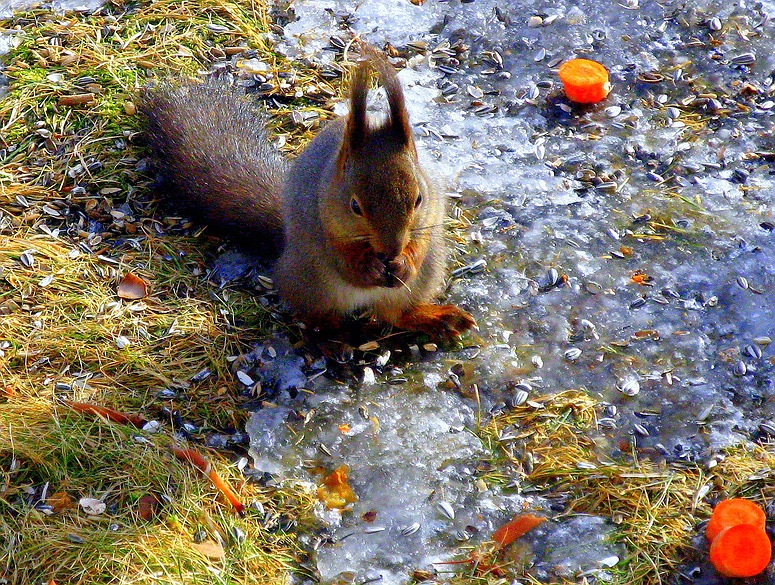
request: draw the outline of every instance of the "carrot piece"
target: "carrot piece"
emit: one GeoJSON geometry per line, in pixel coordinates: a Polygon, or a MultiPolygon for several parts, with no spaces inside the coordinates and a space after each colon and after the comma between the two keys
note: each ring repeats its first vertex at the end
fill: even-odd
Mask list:
{"type": "Polygon", "coordinates": [[[318,487],[317,492],[318,499],[325,504],[328,509],[343,509],[348,504],[356,502],[358,499],[354,491],[348,482],[349,469],[347,465],[342,465],[324,479],[323,484],[318,487]]]}
{"type": "Polygon", "coordinates": [[[508,546],[515,540],[528,532],[546,520],[546,517],[538,516],[528,513],[516,515],[513,519],[502,526],[493,533],[492,539],[502,547],[508,546]]]}
{"type": "Polygon", "coordinates": [[[710,548],[710,558],[711,562],[720,574],[727,577],[749,577],[757,575],[765,570],[770,561],[772,552],[772,545],[764,528],[750,524],[738,524],[724,529],[716,536],[710,548]]]}
{"type": "Polygon", "coordinates": [[[706,528],[706,536],[709,543],[712,543],[718,534],[726,528],[739,524],[750,524],[764,529],[766,521],[766,516],[764,511],[755,503],[750,500],[742,498],[734,498],[720,501],[714,509],[710,520],[706,528]]]}
{"type": "Polygon", "coordinates": [[[88,403],[74,402],[65,400],[64,404],[78,412],[99,416],[116,423],[134,426],[138,428],[143,428],[147,422],[141,415],[128,415],[107,407],[88,403]]]}
{"type": "Polygon", "coordinates": [[[225,496],[235,509],[240,516],[244,515],[245,508],[238,496],[231,488],[218,474],[209,462],[197,451],[191,448],[184,449],[180,448],[172,447],[173,454],[179,459],[190,463],[204,473],[212,482],[219,491],[225,496]]]}
{"type": "Polygon", "coordinates": [[[585,59],[572,59],[562,64],[559,68],[558,73],[568,99],[578,103],[596,103],[602,100],[609,94],[611,87],[607,69],[599,63],[585,59]]]}

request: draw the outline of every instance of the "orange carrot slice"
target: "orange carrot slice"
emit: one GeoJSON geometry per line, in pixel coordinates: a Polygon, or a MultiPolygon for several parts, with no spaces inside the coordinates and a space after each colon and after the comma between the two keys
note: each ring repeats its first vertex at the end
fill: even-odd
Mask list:
{"type": "Polygon", "coordinates": [[[502,547],[508,546],[515,540],[528,532],[546,520],[545,517],[538,516],[528,513],[516,515],[513,519],[502,526],[493,533],[492,539],[502,547]]]}
{"type": "Polygon", "coordinates": [[[706,537],[711,544],[718,534],[726,528],[739,524],[750,524],[758,527],[764,529],[766,520],[765,512],[755,503],[750,500],[742,498],[735,498],[722,501],[718,503],[713,511],[711,518],[706,528],[706,537]]]}
{"type": "Polygon", "coordinates": [[[763,571],[770,562],[772,551],[772,545],[764,529],[751,524],[738,524],[724,529],[715,538],[710,548],[710,560],[719,573],[727,577],[749,577],[757,575],[763,571]]]}
{"type": "Polygon", "coordinates": [[[599,63],[585,59],[573,59],[562,64],[559,68],[558,73],[568,99],[578,103],[596,103],[602,100],[609,94],[611,86],[607,69],[599,63]]]}

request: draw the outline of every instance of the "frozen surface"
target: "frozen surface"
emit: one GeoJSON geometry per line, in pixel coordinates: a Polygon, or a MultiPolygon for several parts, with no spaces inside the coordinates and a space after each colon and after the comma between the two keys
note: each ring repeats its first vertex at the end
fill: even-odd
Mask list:
{"type": "MultiPolygon", "coordinates": [[[[283,434],[262,433],[264,412],[257,413],[252,429],[256,459],[274,473],[314,477],[299,464],[325,442],[333,456],[323,467],[348,463],[359,501],[354,512],[330,520],[334,540],[317,548],[319,569],[326,580],[340,574],[397,582],[456,549],[454,535],[470,521],[472,542],[480,539],[521,505],[517,497],[472,487],[471,475],[482,448],[467,430],[475,419],[510,407],[516,382],[536,394],[581,387],[609,405],[600,424],[602,456],[617,456],[621,443],[634,444],[644,456],[707,462],[726,444],[761,438],[774,414],[773,354],[767,338],[775,336],[775,228],[772,166],[775,56],[774,3],[699,1],[692,2],[510,1],[426,1],[421,7],[404,0],[299,0],[275,5],[287,22],[281,50],[329,68],[355,34],[380,47],[389,42],[407,62],[400,75],[423,158],[456,197],[455,204],[472,223],[449,298],[470,308],[481,328],[476,350],[441,354],[393,356],[371,385],[337,385],[318,377],[312,394],[284,401],[283,434]],[[558,63],[575,55],[593,58],[609,66],[613,93],[597,106],[575,107],[564,99],[555,71],[558,63]],[[361,513],[376,508],[385,532],[365,535],[361,513]],[[379,434],[357,414],[357,405],[368,403],[381,422],[379,434]],[[460,392],[446,382],[455,363],[464,368],[460,392]],[[423,527],[407,539],[396,530],[414,517],[423,527]],[[437,499],[450,502],[457,514],[453,522],[438,513],[437,499]],[[306,427],[298,412],[315,412],[306,427]],[[344,422],[354,429],[343,435],[336,426],[344,422]],[[388,382],[398,375],[407,381],[399,387],[388,382]],[[389,369],[398,357],[402,373],[389,369]],[[480,405],[470,396],[476,384],[480,405]]],[[[546,523],[535,535],[535,573],[546,577],[571,576],[606,567],[616,553],[604,539],[609,529],[602,518],[546,523]]]]}
{"type": "MultiPolygon", "coordinates": [[[[14,12],[27,9],[34,5],[57,12],[75,11],[84,12],[89,12],[95,10],[105,3],[101,0],[55,0],[48,2],[41,2],[38,0],[0,0],[0,18],[9,18],[14,12]]],[[[2,45],[0,45],[0,53],[2,53],[2,45]]]]}
{"type": "MultiPolygon", "coordinates": [[[[470,221],[449,298],[470,308],[482,329],[459,352],[427,352],[415,346],[371,352],[350,376],[322,375],[322,364],[307,364],[281,344],[256,350],[244,368],[271,395],[249,424],[256,467],[277,480],[290,476],[315,483],[345,463],[358,500],[347,513],[319,509],[327,528],[312,546],[323,581],[407,583],[413,570],[443,571],[461,544],[485,541],[495,528],[525,508],[553,515],[548,502],[520,494],[518,477],[501,490],[480,480],[487,451],[471,431],[479,420],[511,407],[517,383],[534,395],[581,387],[609,405],[600,421],[600,456],[616,457],[622,442],[634,444],[643,456],[707,462],[727,444],[760,438],[775,427],[772,338],[775,334],[774,100],[775,39],[773,2],[697,0],[690,2],[476,0],[471,2],[428,0],[418,7],[407,0],[277,0],[275,10],[286,22],[280,49],[330,68],[356,34],[380,48],[389,42],[407,62],[400,74],[422,157],[453,196],[456,210],[470,221]],[[584,107],[569,105],[557,84],[556,65],[577,54],[605,63],[611,72],[613,92],[602,104],[584,107]]],[[[578,517],[546,522],[528,536],[529,561],[539,579],[600,577],[622,552],[605,539],[612,529],[603,518],[578,517]]],[[[55,10],[95,10],[101,3],[83,0],[43,4],[55,10]]],[[[32,3],[0,0],[0,18],[32,3]]],[[[0,55],[15,37],[0,33],[0,55]]]]}
{"type": "Polygon", "coordinates": [[[410,388],[380,384],[365,386],[356,393],[325,385],[303,403],[308,412],[302,425],[293,425],[294,413],[285,407],[263,409],[256,413],[248,428],[254,439],[252,446],[257,469],[282,476],[306,466],[319,484],[323,474],[315,476],[315,469],[331,471],[343,463],[351,468],[350,484],[360,498],[350,512],[327,511],[323,515],[331,525],[329,541],[318,549],[318,569],[325,582],[347,571],[354,571],[360,580],[369,578],[370,569],[382,575],[384,582],[401,582],[407,578],[407,567],[429,568],[434,561],[449,560],[449,548],[458,540],[464,541],[474,534],[491,530],[493,518],[503,520],[519,510],[522,498],[504,499],[491,494],[479,494],[475,486],[474,463],[485,454],[479,442],[467,429],[473,422],[472,406],[453,394],[436,392],[434,375],[410,388]],[[441,501],[450,505],[455,517],[451,518],[437,506],[441,501]],[[419,525],[415,533],[406,534],[416,521],[419,525]],[[289,452],[286,446],[294,443],[300,446],[289,452]]]}

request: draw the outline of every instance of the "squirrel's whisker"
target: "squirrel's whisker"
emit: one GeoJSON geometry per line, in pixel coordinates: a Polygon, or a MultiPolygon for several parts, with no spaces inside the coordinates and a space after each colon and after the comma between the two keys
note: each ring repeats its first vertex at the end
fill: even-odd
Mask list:
{"type": "Polygon", "coordinates": [[[405,283],[402,279],[395,275],[392,275],[407,291],[411,293],[412,291],[411,289],[406,282],[405,283]]]}
{"type": "Polygon", "coordinates": [[[443,226],[443,222],[439,223],[422,226],[414,228],[410,231],[413,233],[420,231],[430,230],[431,229],[443,226]]]}

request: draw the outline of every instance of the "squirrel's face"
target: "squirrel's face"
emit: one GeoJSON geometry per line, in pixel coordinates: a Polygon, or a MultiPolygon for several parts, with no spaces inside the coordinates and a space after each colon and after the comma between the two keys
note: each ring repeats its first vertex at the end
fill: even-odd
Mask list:
{"type": "Polygon", "coordinates": [[[332,256],[341,276],[352,285],[362,287],[403,287],[410,289],[429,248],[433,229],[443,221],[443,200],[432,192],[420,167],[401,87],[392,67],[387,61],[376,60],[370,64],[377,69],[386,93],[389,109],[387,120],[376,127],[369,121],[366,111],[369,66],[367,61],[357,69],[351,90],[351,111],[342,124],[342,135],[336,160],[336,168],[324,201],[319,201],[321,217],[328,242],[336,251],[332,256]]]}
{"type": "Polygon", "coordinates": [[[348,161],[340,171],[340,179],[334,182],[335,192],[329,194],[329,204],[325,206],[324,226],[331,242],[339,253],[341,273],[353,285],[365,287],[389,287],[410,286],[426,254],[432,227],[442,221],[443,210],[439,210],[438,198],[430,191],[427,179],[419,167],[415,153],[406,149],[385,149],[376,144],[374,149],[363,149],[363,154],[348,161]]]}

